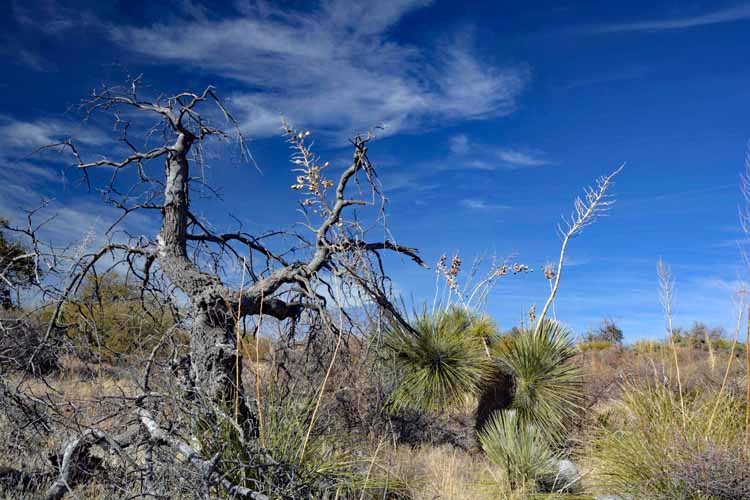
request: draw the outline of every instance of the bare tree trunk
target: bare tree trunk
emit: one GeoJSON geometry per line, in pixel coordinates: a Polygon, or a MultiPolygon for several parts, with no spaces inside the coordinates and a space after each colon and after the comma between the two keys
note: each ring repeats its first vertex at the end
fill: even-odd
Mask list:
{"type": "Polygon", "coordinates": [[[163,270],[172,282],[186,294],[190,302],[192,325],[190,343],[190,377],[194,396],[205,400],[226,409],[236,401],[244,430],[249,430],[250,416],[241,383],[241,359],[237,359],[239,352],[236,345],[235,322],[224,296],[224,288],[218,278],[201,272],[188,258],[186,244],[189,201],[189,167],[188,154],[194,138],[182,132],[178,137],[171,150],[166,163],[166,178],[162,228],[160,236],[160,259],[163,270]]]}
{"type": "Polygon", "coordinates": [[[251,432],[254,437],[259,429],[254,429],[254,420],[247,407],[242,381],[242,358],[236,347],[236,337],[234,331],[234,323],[228,311],[220,310],[209,313],[201,310],[194,318],[190,342],[190,355],[191,359],[190,376],[196,396],[218,405],[228,413],[233,414],[235,401],[238,405],[237,412],[244,431],[251,432]]]}

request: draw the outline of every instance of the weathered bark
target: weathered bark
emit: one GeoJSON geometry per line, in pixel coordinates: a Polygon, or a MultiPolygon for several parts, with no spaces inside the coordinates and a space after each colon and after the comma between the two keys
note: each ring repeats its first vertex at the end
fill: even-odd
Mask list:
{"type": "Polygon", "coordinates": [[[190,375],[196,396],[206,398],[223,409],[235,411],[235,405],[244,432],[255,438],[257,433],[254,420],[246,403],[242,382],[242,358],[236,347],[236,337],[233,326],[234,322],[225,311],[220,310],[211,313],[202,311],[194,318],[190,341],[191,363],[190,375]]]}
{"type": "Polygon", "coordinates": [[[163,212],[163,221],[159,244],[161,267],[172,282],[184,292],[190,301],[192,324],[190,343],[190,377],[194,396],[220,406],[225,409],[236,402],[245,430],[253,430],[248,428],[249,418],[241,381],[241,359],[237,358],[238,354],[235,331],[235,322],[226,297],[227,291],[218,278],[202,272],[188,259],[186,246],[189,202],[189,165],[188,154],[194,138],[186,133],[181,133],[171,149],[166,162],[166,177],[163,212]]]}

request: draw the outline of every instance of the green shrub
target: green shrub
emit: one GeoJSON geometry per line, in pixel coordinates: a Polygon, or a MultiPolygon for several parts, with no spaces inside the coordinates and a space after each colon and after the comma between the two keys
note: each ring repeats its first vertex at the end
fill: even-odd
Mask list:
{"type": "MultiPolygon", "coordinates": [[[[67,326],[67,334],[77,348],[78,353],[88,353],[93,359],[109,362],[117,362],[135,354],[148,353],[174,324],[173,318],[168,309],[152,297],[146,296],[142,302],[139,288],[114,272],[109,272],[102,275],[90,275],[80,288],[74,298],[63,306],[59,323],[67,326]]],[[[50,311],[44,313],[50,315],[50,311]]]]}
{"type": "Polygon", "coordinates": [[[32,252],[21,243],[7,236],[3,229],[8,227],[8,220],[0,216],[0,270],[2,270],[2,279],[0,279],[0,309],[12,309],[18,306],[16,295],[18,291],[29,287],[36,281],[38,269],[35,264],[35,260],[32,256],[32,252]]]}
{"type": "Polygon", "coordinates": [[[624,337],[623,331],[609,318],[605,318],[600,325],[595,331],[590,331],[586,336],[586,341],[603,341],[612,344],[622,344],[624,337]]]}
{"type": "Polygon", "coordinates": [[[497,358],[502,357],[503,353],[507,351],[511,344],[513,343],[520,332],[520,330],[514,330],[514,333],[506,333],[497,338],[491,345],[490,348],[492,356],[497,358]]]}
{"type": "Polygon", "coordinates": [[[591,340],[589,341],[580,342],[577,346],[579,351],[583,352],[592,351],[598,351],[607,350],[615,346],[613,343],[605,340],[591,340]]]}
{"type": "Polygon", "coordinates": [[[313,426],[309,434],[310,421],[316,401],[314,397],[300,397],[292,394],[280,399],[271,388],[265,395],[263,401],[263,421],[260,425],[259,435],[250,440],[244,438],[232,420],[232,410],[211,415],[198,422],[197,433],[201,449],[206,456],[219,456],[217,466],[219,471],[234,482],[275,498],[325,499],[344,498],[369,498],[366,491],[379,489],[382,485],[378,477],[367,475],[368,466],[375,461],[366,457],[355,458],[353,454],[341,449],[326,434],[326,426],[313,426]]]}

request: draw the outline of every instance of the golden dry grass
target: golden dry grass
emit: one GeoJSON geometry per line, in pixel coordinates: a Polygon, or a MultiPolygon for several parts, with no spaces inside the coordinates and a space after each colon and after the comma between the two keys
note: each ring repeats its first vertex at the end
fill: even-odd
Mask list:
{"type": "Polygon", "coordinates": [[[479,480],[488,468],[488,464],[481,455],[472,455],[449,446],[434,447],[426,445],[415,448],[401,446],[385,451],[386,461],[390,468],[390,473],[404,481],[406,485],[406,493],[415,500],[432,500],[436,498],[450,500],[492,499],[482,489],[479,480]]]}

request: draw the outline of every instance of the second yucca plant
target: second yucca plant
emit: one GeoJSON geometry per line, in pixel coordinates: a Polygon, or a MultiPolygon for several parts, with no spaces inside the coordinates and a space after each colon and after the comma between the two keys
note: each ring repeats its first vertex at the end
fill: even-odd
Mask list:
{"type": "Polygon", "coordinates": [[[570,362],[576,352],[568,329],[556,321],[545,319],[539,327],[522,329],[511,341],[504,344],[497,354],[501,362],[509,368],[514,381],[514,393],[512,407],[517,413],[520,422],[535,426],[553,440],[560,438],[568,422],[575,414],[581,395],[581,374],[579,368],[570,362]]]}

